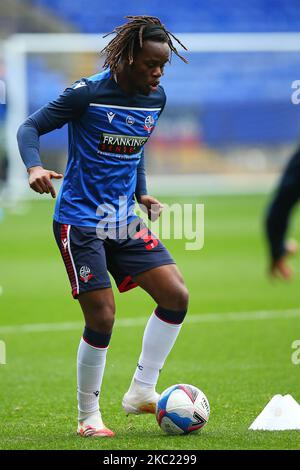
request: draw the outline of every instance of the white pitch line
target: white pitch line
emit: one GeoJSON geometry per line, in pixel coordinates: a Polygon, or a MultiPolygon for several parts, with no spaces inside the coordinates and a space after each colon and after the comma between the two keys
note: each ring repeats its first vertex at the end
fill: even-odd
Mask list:
{"type": "MultiPolygon", "coordinates": [[[[289,309],[285,310],[254,311],[242,312],[215,313],[197,314],[191,314],[187,316],[184,322],[186,324],[223,322],[236,321],[266,320],[275,319],[281,319],[300,318],[300,309],[289,309]]],[[[0,326],[0,334],[13,334],[41,332],[62,331],[80,330],[83,326],[83,322],[68,322],[31,324],[0,326]]],[[[120,319],[116,321],[116,328],[143,326],[145,325],[149,317],[138,317],[136,318],[120,319]]]]}

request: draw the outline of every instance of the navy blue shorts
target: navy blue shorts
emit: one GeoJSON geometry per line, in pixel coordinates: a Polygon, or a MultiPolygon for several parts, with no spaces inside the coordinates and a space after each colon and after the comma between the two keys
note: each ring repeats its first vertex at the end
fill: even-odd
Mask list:
{"type": "Polygon", "coordinates": [[[81,227],[53,222],[53,228],[56,240],[62,256],[70,280],[73,298],[77,298],[79,294],[101,288],[112,287],[108,272],[112,275],[120,292],[124,292],[137,286],[133,279],[136,275],[162,265],[175,264],[175,262],[166,248],[162,243],[149,229],[141,218],[132,237],[109,239],[100,239],[97,235],[95,227],[81,227]]]}

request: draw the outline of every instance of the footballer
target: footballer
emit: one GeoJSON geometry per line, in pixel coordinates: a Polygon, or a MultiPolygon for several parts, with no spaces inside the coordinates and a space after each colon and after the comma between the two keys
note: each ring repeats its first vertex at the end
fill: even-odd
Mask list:
{"type": "Polygon", "coordinates": [[[115,35],[103,51],[106,55],[103,71],[88,78],[82,78],[69,87],[55,100],[49,103],[33,114],[20,126],[17,137],[21,156],[27,169],[30,187],[38,193],[56,195],[51,179],[64,179],[56,201],[53,225],[54,233],[69,279],[73,297],[79,301],[84,316],[85,324],[77,355],[78,434],[84,437],[112,437],[115,433],[103,424],[99,402],[102,380],[115,317],[115,302],[108,271],[112,275],[121,293],[138,286],[144,289],[157,304],[145,328],[140,356],[129,388],[121,403],[126,414],[154,413],[158,397],[156,386],[160,372],[177,338],[188,308],[188,292],[181,274],[169,252],[134,212],[135,199],[147,209],[149,218],[160,215],[162,204],[147,193],[144,160],[144,147],[152,133],[165,106],[166,97],[160,81],[172,52],[186,62],[173,45],[172,38],[181,44],[165,27],[158,18],[149,16],[127,16],[127,22],[114,30],[115,35]],[[61,127],[68,122],[68,160],[64,176],[43,167],[39,150],[39,137],[61,127]]]}
{"type": "Polygon", "coordinates": [[[294,239],[287,240],[286,238],[293,210],[300,198],[300,147],[298,147],[290,159],[282,175],[279,183],[271,202],[268,207],[265,221],[266,237],[270,255],[269,271],[272,276],[281,278],[285,280],[291,279],[293,275],[293,271],[287,260],[289,256],[294,255],[298,252],[298,243],[294,239]]]}

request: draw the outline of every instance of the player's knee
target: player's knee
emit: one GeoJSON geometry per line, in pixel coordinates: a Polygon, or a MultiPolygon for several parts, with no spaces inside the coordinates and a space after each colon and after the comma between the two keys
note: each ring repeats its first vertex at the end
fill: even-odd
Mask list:
{"type": "Polygon", "coordinates": [[[95,321],[96,327],[98,331],[112,331],[114,323],[115,315],[115,305],[111,305],[107,304],[109,305],[100,305],[96,308],[95,313],[95,321]]]}
{"type": "Polygon", "coordinates": [[[174,310],[187,311],[188,307],[189,297],[189,293],[187,288],[182,282],[177,288],[174,294],[174,296],[173,300],[175,305],[174,306],[174,310]]]}
{"type": "Polygon", "coordinates": [[[95,302],[92,307],[85,311],[85,315],[87,326],[88,326],[95,331],[102,333],[110,333],[113,328],[115,316],[115,306],[114,302],[95,302]]]}
{"type": "Polygon", "coordinates": [[[158,318],[166,322],[180,325],[184,320],[187,312],[188,306],[189,294],[186,286],[182,283],[181,285],[176,287],[169,291],[167,295],[158,306],[155,311],[158,318]]]}
{"type": "Polygon", "coordinates": [[[189,293],[186,287],[182,281],[173,285],[166,291],[160,296],[159,305],[160,305],[171,310],[178,311],[187,311],[189,298],[189,293]]]}

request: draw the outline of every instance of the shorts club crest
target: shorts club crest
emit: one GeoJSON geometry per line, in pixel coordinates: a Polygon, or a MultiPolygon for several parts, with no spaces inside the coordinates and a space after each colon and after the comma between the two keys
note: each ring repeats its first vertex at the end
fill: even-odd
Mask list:
{"type": "Polygon", "coordinates": [[[89,267],[87,266],[82,266],[80,269],[79,274],[80,272],[80,279],[85,283],[87,283],[93,276],[93,274],[91,274],[91,271],[89,267]]]}

